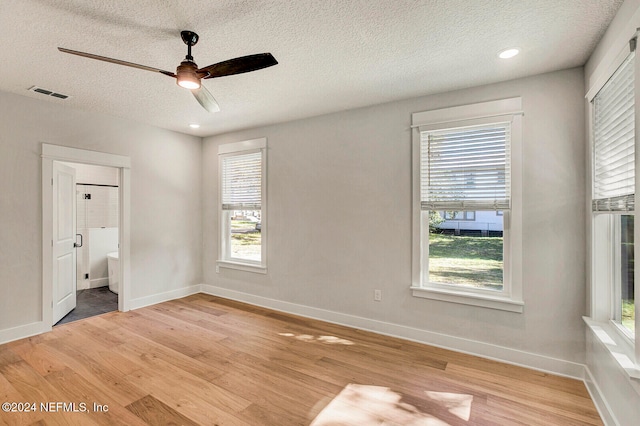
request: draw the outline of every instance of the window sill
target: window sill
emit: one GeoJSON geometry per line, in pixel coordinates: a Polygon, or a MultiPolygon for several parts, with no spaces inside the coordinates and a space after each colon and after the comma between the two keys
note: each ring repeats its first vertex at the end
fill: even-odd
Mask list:
{"type": "Polygon", "coordinates": [[[482,307],[518,313],[522,313],[524,309],[524,302],[510,299],[503,297],[498,297],[470,292],[451,290],[445,290],[433,288],[418,287],[412,286],[411,289],[414,297],[418,297],[455,303],[482,307]]]}
{"type": "Polygon", "coordinates": [[[609,352],[618,364],[625,372],[629,378],[640,382],[640,368],[634,362],[634,348],[627,340],[622,337],[612,324],[605,322],[599,322],[587,317],[582,317],[586,324],[591,330],[593,334],[609,352]]]}
{"type": "Polygon", "coordinates": [[[253,264],[222,260],[217,260],[217,266],[223,268],[239,270],[247,272],[257,273],[262,274],[267,274],[267,268],[258,264],[253,264]]]}

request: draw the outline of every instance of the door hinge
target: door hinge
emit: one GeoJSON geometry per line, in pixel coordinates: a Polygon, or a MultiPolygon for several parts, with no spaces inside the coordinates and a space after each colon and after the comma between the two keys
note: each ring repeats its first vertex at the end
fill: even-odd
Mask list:
{"type": "Polygon", "coordinates": [[[54,179],[52,178],[51,178],[51,183],[52,187],[54,183],[54,179]]]}

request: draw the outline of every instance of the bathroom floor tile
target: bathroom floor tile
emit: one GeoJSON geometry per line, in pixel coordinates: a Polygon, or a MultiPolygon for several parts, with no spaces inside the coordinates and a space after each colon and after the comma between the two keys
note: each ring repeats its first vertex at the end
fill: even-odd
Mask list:
{"type": "Polygon", "coordinates": [[[92,289],[80,290],[77,293],[77,297],[76,308],[60,320],[56,325],[64,324],[104,313],[114,311],[118,309],[118,295],[112,293],[106,286],[92,289]]]}

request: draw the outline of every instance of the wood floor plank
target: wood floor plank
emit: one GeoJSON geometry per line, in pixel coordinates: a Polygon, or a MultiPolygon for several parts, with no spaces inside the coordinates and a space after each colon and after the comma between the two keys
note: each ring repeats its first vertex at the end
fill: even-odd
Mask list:
{"type": "Polygon", "coordinates": [[[22,345],[14,346],[13,349],[16,354],[19,354],[22,359],[31,365],[40,375],[44,376],[52,372],[64,370],[66,367],[63,362],[56,358],[56,354],[51,352],[50,348],[43,343],[35,344],[27,343],[22,345]]]}
{"type": "MultiPolygon", "coordinates": [[[[209,349],[208,344],[211,341],[217,341],[225,338],[225,336],[211,331],[207,331],[195,326],[176,322],[172,324],[166,322],[153,313],[152,309],[144,309],[139,311],[134,324],[126,319],[120,323],[124,328],[130,330],[170,348],[189,356],[195,356],[209,349]]],[[[117,317],[113,320],[120,321],[117,317]]]]}
{"type": "Polygon", "coordinates": [[[503,418],[514,417],[524,422],[528,425],[552,425],[556,424],[565,426],[575,426],[582,425],[601,424],[599,417],[589,417],[579,419],[572,415],[567,416],[560,412],[546,408],[539,408],[532,405],[514,401],[514,400],[491,395],[488,398],[486,409],[493,413],[504,413],[503,418]]]}
{"type": "Polygon", "coordinates": [[[147,424],[132,413],[126,410],[123,405],[113,398],[113,394],[97,387],[72,370],[68,368],[67,369],[49,374],[45,379],[60,392],[64,395],[64,401],[71,401],[84,402],[86,405],[86,413],[82,413],[83,418],[89,419],[96,424],[106,426],[116,425],[127,426],[143,426],[147,424]]]}
{"type": "MultiPolygon", "coordinates": [[[[96,387],[100,389],[101,394],[106,394],[110,400],[116,401],[119,405],[126,405],[142,397],[147,394],[144,390],[139,389],[126,381],[122,380],[123,375],[122,370],[117,365],[113,365],[110,361],[106,361],[102,355],[103,351],[95,352],[85,352],[69,344],[68,340],[62,338],[60,342],[53,342],[47,343],[53,348],[59,352],[58,358],[64,361],[66,365],[96,387]]],[[[108,359],[112,360],[114,356],[110,351],[108,359]]],[[[131,370],[130,366],[125,371],[131,370]]]]}
{"type": "MultiPolygon", "coordinates": [[[[175,375],[171,372],[159,372],[155,369],[142,369],[125,378],[139,386],[150,390],[152,396],[183,415],[196,422],[203,425],[215,424],[234,425],[245,425],[249,424],[236,416],[237,412],[250,405],[249,403],[242,404],[243,398],[239,395],[241,388],[234,389],[237,393],[213,390],[209,388],[204,390],[199,387],[191,385],[183,380],[183,376],[175,375]],[[226,408],[218,404],[220,400],[228,401],[234,397],[238,399],[231,404],[241,403],[237,409],[226,408]]],[[[198,385],[203,384],[199,381],[198,385]]]]}
{"type": "MultiPolygon", "coordinates": [[[[38,410],[33,412],[11,412],[0,414],[0,425],[20,425],[31,424],[41,420],[42,415],[38,410]]],[[[9,402],[26,402],[24,398],[2,374],[0,374],[0,403],[9,402]]]]}
{"type": "MultiPolygon", "coordinates": [[[[64,407],[53,405],[53,408],[47,408],[48,411],[43,412],[41,403],[48,407],[52,407],[48,404],[62,403],[79,404],[84,401],[74,400],[69,400],[63,392],[51,385],[40,375],[25,361],[20,362],[11,364],[0,369],[0,373],[4,376],[21,395],[21,400],[7,402],[24,402],[36,404],[36,408],[42,415],[47,424],[56,425],[93,425],[97,424],[91,419],[85,417],[84,413],[74,412],[66,412],[64,407]]],[[[0,415],[4,418],[10,419],[15,417],[13,412],[7,413],[2,412],[0,415]]],[[[73,411],[74,407],[69,409],[73,411]]]]}
{"type": "Polygon", "coordinates": [[[522,387],[519,379],[502,377],[499,381],[489,373],[467,367],[463,367],[450,363],[447,368],[447,373],[465,378],[479,388],[486,390],[489,394],[501,397],[528,406],[540,409],[569,418],[579,420],[587,424],[599,424],[600,419],[592,401],[588,398],[580,397],[570,393],[558,391],[530,383],[522,387]]]}
{"type": "MultiPolygon", "coordinates": [[[[149,340],[127,330],[122,330],[121,336],[129,336],[130,341],[123,345],[113,348],[112,352],[127,359],[129,362],[138,367],[130,372],[143,368],[148,368],[159,362],[155,360],[161,360],[171,364],[187,372],[209,381],[219,376],[224,373],[224,364],[220,365],[209,363],[206,364],[199,361],[198,357],[191,357],[187,356],[182,353],[149,340]]],[[[216,346],[216,342],[211,342],[210,349],[218,354],[224,360],[234,353],[223,346],[216,346]]]]}
{"type": "Polygon", "coordinates": [[[148,424],[161,425],[197,426],[198,424],[173,409],[150,395],[148,395],[143,398],[134,402],[125,407],[130,411],[148,424]]]}
{"type": "MultiPolygon", "coordinates": [[[[517,377],[524,382],[538,384],[565,392],[573,393],[579,396],[590,398],[587,390],[585,386],[579,387],[575,386],[575,380],[567,377],[558,376],[543,372],[522,367],[499,362],[494,360],[475,357],[467,354],[459,353],[449,350],[432,346],[423,345],[418,347],[421,351],[431,357],[438,359],[446,359],[460,366],[464,366],[483,371],[496,375],[506,377],[517,377]]],[[[406,346],[421,345],[414,342],[407,342],[406,346]]]]}
{"type": "Polygon", "coordinates": [[[15,353],[11,346],[7,344],[8,345],[0,345],[0,367],[2,367],[9,364],[18,362],[23,359],[15,353]]]}
{"type": "Polygon", "coordinates": [[[213,296],[198,294],[125,313],[115,312],[55,327],[52,332],[0,346],[0,397],[7,401],[64,402],[93,402],[109,406],[108,412],[87,413],[0,413],[0,425],[125,424],[247,425],[410,424],[487,425],[598,425],[602,423],[586,389],[580,381],[369,332],[292,315],[213,296]]]}

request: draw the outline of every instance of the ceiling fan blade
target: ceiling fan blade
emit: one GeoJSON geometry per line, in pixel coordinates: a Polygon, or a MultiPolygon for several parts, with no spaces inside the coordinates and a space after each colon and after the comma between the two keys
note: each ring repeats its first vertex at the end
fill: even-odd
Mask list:
{"type": "Polygon", "coordinates": [[[175,78],[176,74],[172,72],[159,69],[129,62],[111,58],[88,53],[72,50],[64,48],[58,47],[58,50],[62,52],[76,55],[89,58],[112,63],[131,67],[159,73],[170,76],[175,78]]]}
{"type": "Polygon", "coordinates": [[[198,70],[198,74],[204,74],[202,78],[208,79],[249,72],[269,67],[278,64],[277,60],[269,53],[262,53],[235,58],[207,66],[198,70]]]}
{"type": "Polygon", "coordinates": [[[202,85],[199,89],[195,89],[191,90],[192,93],[196,99],[201,105],[205,109],[209,112],[213,113],[221,111],[217,102],[210,92],[202,85]]]}

